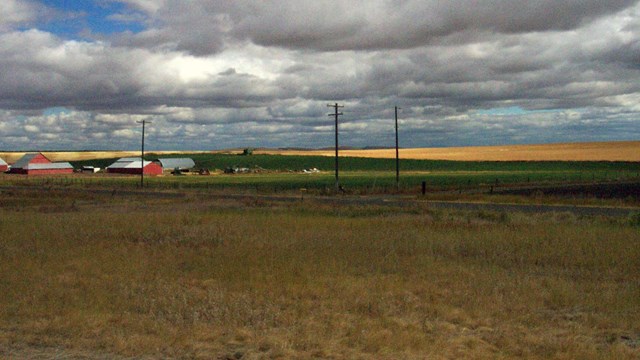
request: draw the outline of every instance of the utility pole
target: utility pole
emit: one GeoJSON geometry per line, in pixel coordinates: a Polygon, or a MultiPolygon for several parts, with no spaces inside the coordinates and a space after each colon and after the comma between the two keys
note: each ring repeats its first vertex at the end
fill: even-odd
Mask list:
{"type": "Polygon", "coordinates": [[[400,179],[399,158],[399,150],[398,129],[398,113],[399,107],[395,106],[394,108],[395,112],[395,141],[396,163],[396,185],[398,191],[400,188],[400,179]]]}
{"type": "Polygon", "coordinates": [[[149,121],[143,120],[141,121],[137,121],[137,123],[141,123],[142,125],[142,132],[141,153],[141,166],[140,183],[140,187],[143,188],[144,186],[144,150],[145,130],[145,125],[148,123],[152,123],[149,121]]]}
{"type": "Polygon", "coordinates": [[[334,114],[328,114],[328,116],[335,116],[335,187],[336,193],[339,193],[340,188],[339,181],[339,171],[338,150],[339,146],[338,129],[338,117],[344,113],[338,111],[339,108],[343,108],[345,106],[341,106],[337,103],[333,104],[326,105],[334,108],[334,114]]]}

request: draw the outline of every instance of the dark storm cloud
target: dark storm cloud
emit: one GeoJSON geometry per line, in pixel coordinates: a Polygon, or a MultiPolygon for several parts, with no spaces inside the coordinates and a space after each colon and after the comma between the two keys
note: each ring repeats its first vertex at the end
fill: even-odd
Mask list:
{"type": "MultiPolygon", "coordinates": [[[[347,1],[323,0],[308,2],[289,0],[252,1],[248,0],[224,1],[192,1],[168,0],[155,2],[158,6],[152,7],[146,3],[153,26],[150,30],[128,39],[133,44],[163,45],[201,55],[218,52],[230,38],[245,39],[264,46],[325,51],[411,48],[436,43],[453,42],[467,42],[492,33],[517,34],[536,32],[563,31],[575,29],[604,16],[618,12],[636,4],[638,0],[576,0],[566,1],[544,0],[510,0],[488,1],[464,0],[452,2],[415,0],[392,1],[382,0],[359,0],[347,1]]],[[[140,6],[140,0],[131,2],[140,6]]]]}
{"type": "Polygon", "coordinates": [[[472,39],[479,33],[520,33],[570,30],[601,16],[621,10],[637,2],[623,0],[602,2],[598,0],[584,1],[500,1],[482,2],[469,0],[452,2],[432,1],[365,1],[348,2],[318,1],[303,5],[296,1],[288,2],[283,6],[280,2],[260,2],[259,6],[252,7],[252,11],[233,16],[237,24],[232,34],[241,37],[246,37],[259,44],[292,48],[306,48],[318,50],[379,49],[410,48],[440,42],[459,33],[464,38],[472,39]]]}

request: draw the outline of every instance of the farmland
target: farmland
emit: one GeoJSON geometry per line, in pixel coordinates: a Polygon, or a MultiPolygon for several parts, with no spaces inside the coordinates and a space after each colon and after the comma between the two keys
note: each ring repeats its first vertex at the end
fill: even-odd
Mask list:
{"type": "MultiPolygon", "coordinates": [[[[396,189],[395,176],[395,161],[391,159],[344,157],[340,159],[340,183],[343,187],[345,195],[394,194],[416,195],[420,193],[421,183],[425,182],[430,197],[448,192],[469,193],[486,193],[514,187],[564,186],[568,184],[604,184],[626,182],[636,182],[640,177],[640,164],[633,162],[617,162],[537,161],[485,162],[402,159],[400,187],[396,189]]],[[[277,193],[299,193],[301,189],[310,194],[328,195],[335,193],[334,158],[319,156],[286,155],[255,155],[184,153],[164,156],[190,156],[196,161],[196,168],[212,169],[212,176],[176,176],[145,177],[146,188],[159,190],[184,189],[197,189],[215,192],[250,192],[262,194],[277,193]],[[243,168],[250,172],[243,174],[224,174],[223,169],[243,168]],[[304,169],[320,169],[318,173],[303,173],[304,169]]],[[[6,184],[40,186],[69,186],[126,189],[136,188],[139,183],[139,177],[76,174],[68,177],[17,177],[5,176],[2,181],[6,184]]],[[[72,162],[75,166],[90,165],[102,168],[112,163],[114,159],[98,159],[72,162]]],[[[629,196],[613,196],[637,205],[639,200],[632,192],[629,196]]]]}
{"type": "MultiPolygon", "coordinates": [[[[89,173],[47,177],[0,175],[0,223],[4,232],[0,245],[0,358],[127,358],[274,359],[299,358],[368,359],[478,358],[637,359],[640,355],[640,222],[637,163],[626,161],[488,161],[403,160],[400,191],[395,188],[394,160],[353,157],[340,158],[342,194],[334,195],[333,158],[323,156],[195,153],[174,155],[193,157],[197,166],[214,170],[212,175],[145,177],[145,189],[139,189],[139,177],[89,173]],[[434,198],[458,201],[622,206],[632,209],[626,216],[583,216],[572,212],[526,213],[507,211],[442,209],[429,204],[434,198]],[[399,200],[377,204],[356,201],[375,196],[399,200]],[[228,167],[248,168],[249,174],[223,174],[228,167]],[[426,197],[419,194],[422,180],[429,186],[426,197]],[[320,168],[320,173],[305,174],[302,169],[320,168]],[[243,197],[223,197],[228,193],[248,195],[243,197]],[[355,201],[322,201],[331,198],[355,201]],[[278,196],[296,201],[278,201],[278,196]]],[[[74,162],[104,167],[109,158],[74,162]]]]}
{"type": "MultiPolygon", "coordinates": [[[[340,160],[340,183],[349,194],[363,194],[398,192],[415,194],[423,181],[431,191],[472,190],[486,192],[492,188],[517,185],[535,186],[540,185],[600,183],[628,181],[636,182],[640,175],[640,167],[637,157],[640,153],[640,142],[613,142],[605,143],[564,144],[432,149],[401,149],[401,182],[398,190],[395,183],[395,160],[389,157],[396,154],[391,150],[342,150],[340,160]]],[[[333,176],[334,162],[332,151],[266,150],[257,149],[252,156],[240,156],[242,150],[233,150],[209,152],[148,153],[146,158],[171,157],[191,157],[196,161],[196,168],[211,169],[216,176],[198,178],[191,176],[180,178],[147,178],[147,187],[161,189],[199,188],[208,190],[274,192],[289,192],[303,189],[316,193],[330,193],[336,181],[333,176]],[[221,175],[224,169],[245,168],[250,174],[221,175]],[[319,173],[303,174],[304,169],[320,169],[319,173]]],[[[78,184],[86,186],[129,187],[137,185],[135,178],[111,178],[103,176],[84,177],[44,179],[3,179],[4,183],[61,185],[78,184]]],[[[136,152],[87,152],[45,153],[54,161],[71,161],[74,166],[90,165],[103,168],[121,156],[136,156],[136,152]]],[[[16,159],[22,153],[1,153],[7,160],[16,159]]]]}
{"type": "MultiPolygon", "coordinates": [[[[640,161],[640,141],[619,141],[615,142],[570,143],[522,145],[483,146],[469,147],[421,148],[400,149],[401,157],[405,159],[426,160],[479,161],[640,161]]],[[[347,149],[341,151],[342,156],[353,157],[382,158],[395,158],[395,149],[347,149]]],[[[314,150],[310,151],[290,150],[263,150],[256,153],[261,154],[314,155],[333,156],[333,150],[314,150]]]]}
{"type": "MultiPolygon", "coordinates": [[[[492,161],[632,161],[640,161],[640,141],[619,141],[615,142],[571,143],[527,145],[481,146],[473,147],[419,148],[400,149],[401,158],[415,160],[440,160],[481,162],[492,161]]],[[[137,156],[139,151],[49,151],[44,154],[53,161],[77,161],[137,156]]],[[[344,149],[340,151],[340,156],[348,157],[386,159],[395,158],[395,149],[344,149]]],[[[257,149],[253,152],[258,155],[280,155],[319,156],[330,157],[334,156],[334,150],[257,149]]],[[[241,153],[243,149],[229,149],[212,151],[162,151],[154,153],[162,156],[174,154],[236,154],[241,153]]],[[[0,152],[0,157],[11,163],[22,156],[24,152],[0,152]]]]}

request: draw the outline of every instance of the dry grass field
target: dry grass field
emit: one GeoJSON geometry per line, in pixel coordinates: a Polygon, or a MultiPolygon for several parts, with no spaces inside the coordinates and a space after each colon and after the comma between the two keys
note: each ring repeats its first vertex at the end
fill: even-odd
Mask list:
{"type": "MultiPolygon", "coordinates": [[[[404,159],[435,160],[478,161],[640,161],[640,141],[620,142],[567,143],[563,144],[521,145],[466,147],[432,148],[409,148],[400,150],[400,157],[404,159]]],[[[339,155],[344,156],[380,158],[395,158],[395,149],[377,149],[375,150],[341,150],[339,155]]],[[[334,150],[316,150],[306,151],[284,150],[259,150],[254,153],[294,155],[310,155],[335,156],[334,150]]]]}
{"type": "Polygon", "coordinates": [[[4,192],[0,204],[0,358],[72,359],[77,358],[314,359],[639,359],[640,353],[640,219],[582,219],[569,214],[527,215],[499,213],[434,211],[427,207],[392,208],[333,206],[304,202],[278,205],[257,201],[233,202],[207,199],[197,196],[176,200],[55,192],[4,192]]]}

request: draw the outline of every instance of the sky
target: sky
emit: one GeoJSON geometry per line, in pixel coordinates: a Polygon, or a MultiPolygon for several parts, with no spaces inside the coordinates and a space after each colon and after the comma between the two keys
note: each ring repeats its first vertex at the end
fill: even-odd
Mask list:
{"type": "Polygon", "coordinates": [[[631,140],[640,140],[640,1],[620,0],[347,0],[222,0],[1,0],[0,5],[0,150],[132,150],[140,148],[141,121],[147,121],[145,148],[151,150],[203,150],[241,147],[329,147],[334,145],[334,127],[328,104],[342,104],[339,130],[341,146],[394,146],[394,106],[398,106],[400,147],[436,147],[631,140]]]}

